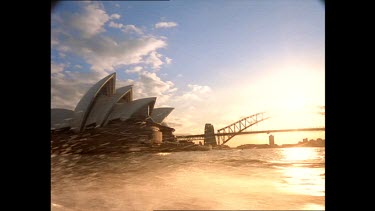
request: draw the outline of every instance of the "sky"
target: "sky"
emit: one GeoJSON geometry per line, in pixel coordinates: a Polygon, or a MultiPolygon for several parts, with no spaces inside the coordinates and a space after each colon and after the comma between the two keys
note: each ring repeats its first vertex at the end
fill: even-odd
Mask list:
{"type": "MultiPolygon", "coordinates": [[[[202,0],[196,1],[172,0],[166,1],[61,1],[51,11],[51,108],[59,108],[74,109],[79,100],[92,85],[110,73],[116,72],[117,78],[116,87],[133,84],[134,99],[157,96],[156,107],[171,107],[175,108],[165,121],[170,126],[176,129],[175,134],[203,134],[205,123],[212,123],[216,131],[242,118],[260,112],[265,112],[271,118],[256,127],[263,129],[280,129],[324,126],[324,115],[319,114],[325,105],[325,9],[321,0],[291,0],[202,0]]],[[[324,132],[274,134],[276,144],[295,143],[305,138],[324,138],[324,132]]],[[[268,134],[239,136],[227,143],[232,146],[248,143],[268,143],[268,134]]]]}

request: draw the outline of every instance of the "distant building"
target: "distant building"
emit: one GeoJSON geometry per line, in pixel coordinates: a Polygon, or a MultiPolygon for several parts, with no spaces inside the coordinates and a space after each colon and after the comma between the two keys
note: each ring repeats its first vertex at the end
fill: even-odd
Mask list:
{"type": "Polygon", "coordinates": [[[325,146],[325,143],[323,139],[319,138],[317,140],[317,144],[321,146],[325,146]]]}
{"type": "Polygon", "coordinates": [[[274,142],[274,137],[275,136],[271,135],[269,137],[269,144],[270,146],[274,146],[275,145],[274,142]]]}

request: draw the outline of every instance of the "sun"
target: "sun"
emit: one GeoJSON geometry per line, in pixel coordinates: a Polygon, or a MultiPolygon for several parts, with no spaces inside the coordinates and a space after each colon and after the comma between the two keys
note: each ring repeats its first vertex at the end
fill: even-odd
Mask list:
{"type": "Polygon", "coordinates": [[[270,120],[275,128],[287,128],[302,127],[307,125],[311,125],[310,122],[313,111],[317,105],[324,105],[324,81],[318,73],[311,68],[305,67],[294,67],[291,65],[290,67],[277,69],[277,71],[271,71],[258,82],[262,85],[256,90],[261,90],[263,103],[269,112],[272,118],[270,120]]]}

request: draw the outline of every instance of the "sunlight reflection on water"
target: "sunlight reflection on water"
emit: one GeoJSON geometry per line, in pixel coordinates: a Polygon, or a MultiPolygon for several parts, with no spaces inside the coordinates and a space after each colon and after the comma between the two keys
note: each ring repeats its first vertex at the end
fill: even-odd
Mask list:
{"type": "Polygon", "coordinates": [[[145,210],[150,211],[156,209],[254,209],[320,209],[324,209],[324,182],[325,178],[324,161],[324,148],[288,148],[281,149],[217,150],[201,152],[182,152],[143,154],[128,154],[112,156],[79,156],[75,155],[67,156],[55,156],[51,157],[52,162],[51,177],[52,188],[51,203],[52,210],[145,210]]]}
{"type": "Polygon", "coordinates": [[[280,162],[292,162],[294,165],[286,167],[281,167],[280,170],[283,174],[283,180],[286,181],[280,188],[287,191],[302,194],[316,196],[325,196],[325,169],[321,162],[319,162],[322,158],[316,148],[286,148],[281,151],[283,156],[280,162]]]}

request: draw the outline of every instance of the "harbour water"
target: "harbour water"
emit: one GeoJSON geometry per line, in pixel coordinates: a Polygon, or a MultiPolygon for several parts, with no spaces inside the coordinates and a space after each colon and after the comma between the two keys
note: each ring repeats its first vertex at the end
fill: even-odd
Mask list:
{"type": "Polygon", "coordinates": [[[325,147],[306,147],[299,148],[243,149],[158,153],[134,153],[115,155],[51,155],[51,204],[52,210],[103,211],[128,211],[177,210],[219,210],[284,210],[288,209],[301,210],[325,210],[325,147]]]}

